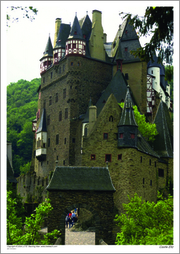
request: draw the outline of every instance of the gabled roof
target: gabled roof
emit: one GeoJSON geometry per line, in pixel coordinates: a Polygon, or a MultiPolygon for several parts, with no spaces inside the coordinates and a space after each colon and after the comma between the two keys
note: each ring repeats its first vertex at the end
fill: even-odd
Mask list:
{"type": "Polygon", "coordinates": [[[55,170],[49,184],[46,189],[49,191],[58,190],[66,190],[64,191],[70,190],[79,191],[77,190],[98,191],[110,191],[114,193],[115,189],[112,183],[108,168],[104,167],[91,167],[69,166],[58,166],[55,170]]]}
{"type": "Polygon", "coordinates": [[[156,125],[156,126],[158,133],[154,142],[154,150],[162,157],[173,157],[173,131],[172,122],[170,118],[169,111],[167,105],[161,100],[155,117],[154,122],[156,125]]]}
{"type": "Polygon", "coordinates": [[[39,126],[36,133],[43,132],[47,132],[46,119],[46,113],[44,107],[42,113],[39,126]]]}
{"type": "Polygon", "coordinates": [[[122,113],[119,124],[117,125],[119,126],[126,125],[137,126],[137,124],[135,120],[133,106],[132,98],[131,98],[129,86],[128,85],[126,95],[124,103],[124,107],[122,113]]]}
{"type": "Polygon", "coordinates": [[[74,39],[72,38],[76,39],[79,39],[84,40],[81,29],[79,23],[78,18],[77,20],[77,16],[75,16],[73,24],[71,29],[70,34],[68,38],[69,39],[74,39]]]}
{"type": "Polygon", "coordinates": [[[66,24],[64,24],[62,23],[59,30],[57,39],[55,48],[59,48],[60,47],[65,48],[67,38],[68,38],[70,31],[70,25],[66,24]]]}
{"type": "Polygon", "coordinates": [[[123,74],[120,70],[116,70],[118,71],[116,73],[107,87],[103,92],[96,105],[97,107],[97,116],[100,113],[110,95],[110,94],[114,94],[115,97],[118,103],[119,103],[123,100],[124,101],[126,95],[127,89],[127,85],[128,85],[126,80],[123,74]]]}

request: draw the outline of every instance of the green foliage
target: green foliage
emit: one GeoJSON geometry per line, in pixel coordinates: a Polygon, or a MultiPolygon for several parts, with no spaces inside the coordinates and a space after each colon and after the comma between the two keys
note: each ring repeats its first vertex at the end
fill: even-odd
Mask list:
{"type": "Polygon", "coordinates": [[[7,9],[6,19],[7,23],[7,27],[11,27],[9,25],[10,22],[17,22],[19,21],[19,17],[16,16],[18,16],[19,16],[19,11],[20,9],[23,18],[26,18],[30,20],[31,21],[33,21],[35,19],[34,15],[37,15],[38,10],[37,9],[32,7],[32,6],[27,7],[19,6],[8,6],[7,9]],[[15,13],[16,17],[13,16],[12,15],[12,10],[14,15],[14,11],[15,13]]]}
{"type": "MultiPolygon", "coordinates": [[[[154,141],[155,139],[155,137],[158,133],[156,128],[156,124],[154,124],[147,122],[146,121],[145,115],[140,113],[138,110],[137,106],[135,106],[137,105],[133,106],[134,111],[134,115],[136,122],[138,126],[138,128],[141,133],[146,139],[148,141],[154,141]]],[[[124,103],[122,102],[123,103],[119,103],[120,107],[124,108],[124,103]]]]}
{"type": "Polygon", "coordinates": [[[116,215],[115,221],[120,228],[120,233],[117,233],[116,241],[115,244],[118,245],[173,245],[173,198],[169,195],[168,199],[163,199],[159,193],[158,195],[158,199],[157,203],[151,202],[153,203],[143,201],[136,193],[133,198],[129,199],[130,202],[127,204],[123,204],[124,209],[126,214],[116,215]]]}
{"type": "Polygon", "coordinates": [[[164,59],[171,64],[173,52],[173,7],[147,7],[143,18],[139,17],[138,15],[132,16],[132,14],[128,14],[120,13],[120,15],[123,14],[123,18],[129,18],[130,22],[134,27],[136,29],[138,29],[138,36],[146,36],[150,35],[152,36],[149,43],[147,43],[144,47],[136,49],[138,50],[131,53],[136,57],[140,57],[139,58],[148,62],[153,59],[153,56],[158,49],[158,56],[160,63],[164,59]]]}
{"type": "Polygon", "coordinates": [[[36,208],[36,213],[31,215],[30,217],[26,217],[25,222],[25,229],[23,232],[23,224],[21,218],[17,217],[17,212],[15,208],[16,202],[17,204],[16,199],[12,199],[11,196],[11,191],[8,191],[7,194],[7,245],[51,245],[53,241],[59,237],[60,235],[59,231],[57,230],[52,231],[51,233],[47,233],[46,235],[41,236],[38,231],[41,230],[41,227],[43,224],[44,219],[53,208],[52,207],[49,199],[47,199],[36,208]]]}
{"type": "Polygon", "coordinates": [[[32,152],[33,139],[32,124],[32,120],[36,119],[37,105],[38,97],[37,90],[40,84],[40,79],[34,79],[30,82],[25,80],[20,79],[17,83],[11,83],[7,87],[7,140],[12,143],[13,164],[13,168],[15,173],[15,177],[18,177],[20,173],[20,167],[23,173],[27,170],[28,164],[31,160],[32,152]]]}

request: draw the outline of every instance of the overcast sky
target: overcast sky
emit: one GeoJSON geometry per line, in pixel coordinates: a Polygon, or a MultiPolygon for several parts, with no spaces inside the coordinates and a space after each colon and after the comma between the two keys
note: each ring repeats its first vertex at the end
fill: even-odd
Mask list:
{"type": "MultiPolygon", "coordinates": [[[[10,27],[5,29],[5,35],[3,38],[6,47],[6,51],[3,50],[7,63],[7,69],[5,77],[7,86],[11,82],[16,82],[20,79],[25,79],[29,81],[35,78],[40,78],[39,69],[40,64],[39,60],[42,56],[48,39],[49,33],[53,44],[55,28],[55,22],[56,18],[61,18],[63,23],[72,24],[77,11],[78,20],[85,16],[87,11],[91,21],[92,19],[92,11],[95,9],[102,12],[102,24],[104,31],[107,35],[107,42],[113,41],[119,26],[122,22],[122,20],[118,13],[123,12],[137,14],[143,16],[148,5],[147,1],[136,2],[124,1],[39,1],[24,1],[20,2],[16,1],[11,2],[9,1],[4,1],[2,6],[3,11],[2,15],[5,15],[7,11],[7,6],[18,6],[23,4],[23,6],[32,6],[38,9],[38,13],[35,17],[35,20],[31,22],[30,20],[22,18],[22,11],[14,11],[8,12],[9,14],[19,18],[19,22],[10,23],[10,27]]],[[[143,40],[140,41],[143,45],[143,40]]]]}

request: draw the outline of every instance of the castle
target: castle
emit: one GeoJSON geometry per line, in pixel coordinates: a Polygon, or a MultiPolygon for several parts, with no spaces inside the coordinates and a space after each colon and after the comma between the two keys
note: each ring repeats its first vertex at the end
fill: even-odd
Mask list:
{"type": "Polygon", "coordinates": [[[147,63],[133,56],[130,51],[135,50],[141,46],[136,32],[126,19],[119,27],[113,42],[107,42],[101,22],[101,12],[95,9],[92,13],[92,22],[88,14],[80,20],[75,16],[72,26],[62,23],[60,17],[55,20],[55,33],[53,46],[49,36],[42,58],[40,60],[41,85],[38,90],[39,97],[36,118],[33,122],[34,135],[31,170],[25,175],[19,177],[17,190],[22,196],[25,202],[40,202],[41,198],[46,196],[47,192],[46,187],[55,168],[59,166],[72,166],[105,167],[107,162],[109,171],[115,189],[114,198],[114,203],[118,213],[123,211],[122,203],[128,202],[128,195],[132,196],[136,193],[149,201],[156,201],[157,190],[164,189],[173,178],[173,130],[171,118],[172,106],[170,100],[170,87],[165,80],[165,71],[164,66],[159,64],[155,56],[154,61],[147,63]],[[156,124],[158,133],[153,144],[149,144],[139,131],[134,116],[133,105],[137,105],[140,112],[145,115],[148,121],[156,124]],[[117,104],[124,101],[124,109],[117,104]]]}

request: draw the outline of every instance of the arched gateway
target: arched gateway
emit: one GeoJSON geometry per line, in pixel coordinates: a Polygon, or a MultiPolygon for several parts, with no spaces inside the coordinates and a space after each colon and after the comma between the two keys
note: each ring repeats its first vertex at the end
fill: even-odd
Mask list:
{"type": "Polygon", "coordinates": [[[62,244],[65,245],[65,217],[70,210],[74,208],[86,208],[91,211],[95,218],[95,244],[98,245],[100,239],[103,239],[106,243],[110,245],[114,244],[112,237],[112,232],[114,216],[113,209],[114,209],[113,194],[116,191],[112,183],[108,168],[106,167],[84,167],[58,166],[55,170],[49,184],[47,188],[53,209],[48,217],[48,233],[56,229],[60,230],[61,234],[62,244]]]}

